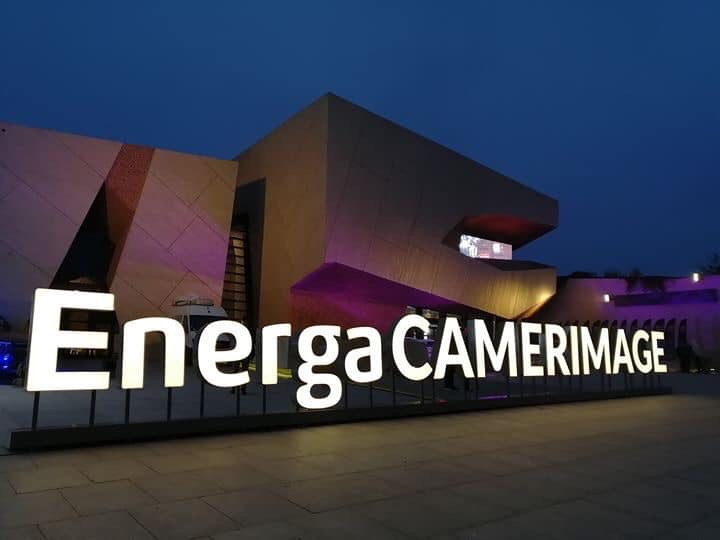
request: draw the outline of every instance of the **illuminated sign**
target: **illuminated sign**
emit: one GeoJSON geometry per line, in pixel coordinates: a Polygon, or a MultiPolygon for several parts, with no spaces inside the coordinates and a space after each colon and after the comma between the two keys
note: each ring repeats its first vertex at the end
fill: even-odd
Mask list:
{"type": "MultiPolygon", "coordinates": [[[[663,332],[639,330],[628,336],[623,329],[600,328],[594,334],[588,327],[506,321],[496,341],[483,319],[469,320],[466,338],[458,319],[450,318],[443,321],[429,358],[420,363],[409,361],[406,348],[408,334],[416,329],[427,335],[430,329],[429,320],[411,313],[399,319],[388,335],[392,361],[399,374],[409,380],[443,379],[449,366],[458,366],[466,378],[485,378],[488,367],[496,372],[506,369],[511,377],[576,376],[593,373],[618,374],[623,369],[630,373],[667,373],[667,366],[661,363],[663,332]]],[[[35,293],[31,324],[26,387],[27,391],[72,390],[101,390],[110,388],[109,371],[57,371],[57,355],[60,348],[107,349],[109,335],[105,332],[60,330],[60,311],[65,308],[110,311],[114,309],[114,295],[102,293],[38,289],[35,293]]],[[[297,341],[297,351],[300,361],[297,376],[301,383],[296,394],[297,404],[308,409],[321,409],[336,406],[342,398],[343,386],[340,377],[334,373],[315,369],[334,365],[339,359],[341,337],[358,345],[347,352],[341,361],[348,379],[359,384],[380,380],[383,372],[383,335],[372,327],[354,327],[344,331],[336,325],[317,325],[301,329],[297,341]],[[312,389],[318,385],[328,389],[323,397],[313,396],[312,389]],[[321,353],[314,347],[319,340],[321,353]]],[[[142,389],[145,358],[145,342],[149,333],[161,333],[164,338],[164,384],[167,388],[184,386],[185,367],[184,363],[185,333],[181,324],[172,318],[150,317],[126,322],[122,331],[123,344],[120,384],[123,389],[142,389]]],[[[246,369],[227,373],[218,368],[222,363],[243,361],[252,355],[252,336],[247,327],[235,321],[221,320],[206,325],[195,340],[195,366],[207,384],[228,388],[247,384],[250,379],[246,369]],[[218,350],[219,337],[231,335],[235,343],[231,348],[218,350]]],[[[278,340],[292,336],[291,324],[268,325],[262,329],[255,360],[263,385],[278,384],[278,340]]]]}

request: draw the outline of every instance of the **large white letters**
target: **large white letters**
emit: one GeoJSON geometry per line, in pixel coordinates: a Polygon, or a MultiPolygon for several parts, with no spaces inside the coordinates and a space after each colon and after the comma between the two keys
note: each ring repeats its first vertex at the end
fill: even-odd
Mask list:
{"type": "Polygon", "coordinates": [[[259,358],[260,362],[261,376],[261,382],[266,385],[277,384],[278,378],[278,350],[279,346],[278,341],[280,337],[289,337],[291,334],[291,325],[287,323],[270,325],[263,328],[261,334],[261,345],[259,358]]]}
{"type": "Polygon", "coordinates": [[[108,334],[104,332],[72,331],[60,330],[61,312],[62,308],[108,311],[114,310],[114,298],[113,294],[45,289],[36,289],[34,297],[34,302],[31,317],[31,336],[29,347],[26,386],[27,391],[72,390],[96,390],[109,388],[109,371],[67,371],[57,372],[58,348],[106,349],[108,345],[108,334]]]}
{"type": "Polygon", "coordinates": [[[650,333],[651,343],[651,347],[653,362],[653,371],[657,373],[667,373],[667,365],[660,363],[660,357],[664,355],[664,349],[660,346],[659,341],[664,340],[664,332],[657,331],[653,331],[650,333]]]}
{"type": "Polygon", "coordinates": [[[474,376],[472,367],[465,342],[463,338],[462,331],[458,319],[454,318],[447,318],[442,326],[439,346],[437,343],[433,350],[436,365],[433,379],[440,380],[445,377],[446,371],[448,365],[458,365],[462,367],[463,375],[467,378],[471,378],[474,376]],[[454,344],[457,351],[456,353],[450,353],[451,344],[454,344]]]}
{"type": "MultiPolygon", "coordinates": [[[[506,321],[498,339],[494,339],[483,319],[469,321],[467,344],[459,318],[449,317],[441,323],[429,361],[424,340],[408,341],[408,333],[415,330],[427,337],[431,330],[429,321],[420,315],[410,314],[399,319],[392,330],[390,349],[393,358],[382,358],[387,352],[380,331],[368,326],[349,328],[346,335],[345,357],[339,360],[342,329],[334,324],[305,327],[298,337],[297,346],[301,361],[297,369],[297,376],[301,383],[296,394],[297,404],[309,410],[334,407],[342,399],[343,381],[331,365],[342,367],[348,380],[362,385],[382,379],[384,362],[392,361],[400,375],[411,381],[423,381],[432,375],[435,380],[445,378],[449,366],[459,366],[465,378],[485,378],[487,368],[497,372],[506,370],[510,377],[587,375],[594,370],[609,374],[628,373],[667,373],[667,366],[662,362],[664,333],[657,331],[639,330],[628,336],[623,328],[600,328],[596,331],[585,326],[562,327],[556,324],[506,321]],[[320,398],[312,393],[319,387],[327,387],[320,398]]],[[[62,309],[113,311],[114,295],[104,293],[38,289],[34,297],[28,358],[26,387],[27,391],[66,390],[99,390],[109,388],[110,374],[106,371],[57,371],[58,351],[63,348],[108,349],[109,334],[105,332],[60,330],[62,309]]],[[[123,389],[143,388],[147,333],[160,333],[164,339],[164,383],[166,387],[183,387],[185,371],[185,332],[178,320],[162,317],[149,317],[126,322],[123,328],[123,344],[120,384],[123,389]]],[[[220,320],[208,324],[195,339],[195,356],[200,376],[210,384],[220,387],[235,387],[250,383],[248,369],[224,370],[222,364],[246,360],[253,352],[252,336],[245,325],[229,320],[220,320]],[[225,350],[217,346],[223,335],[231,336],[235,344],[225,350]]],[[[278,383],[278,350],[293,343],[291,324],[273,324],[260,329],[254,366],[263,385],[278,383]]]]}
{"type": "Polygon", "coordinates": [[[520,322],[521,336],[521,348],[523,371],[523,375],[531,377],[539,377],[544,375],[543,366],[537,366],[532,363],[532,356],[540,354],[541,348],[539,344],[532,341],[532,335],[540,335],[542,331],[542,325],[538,323],[520,322]]]}
{"type": "Polygon", "coordinates": [[[352,349],[346,354],[345,361],[345,370],[350,380],[359,383],[369,383],[379,380],[382,376],[382,341],[380,333],[376,329],[369,327],[356,327],[348,329],[347,334],[348,340],[363,339],[367,340],[367,346],[352,349]],[[366,371],[359,369],[359,361],[364,358],[368,358],[369,369],[366,371]]]}
{"type": "Polygon", "coordinates": [[[617,330],[613,359],[612,374],[619,374],[621,365],[624,365],[630,374],[634,373],[633,361],[630,352],[626,335],[624,329],[621,328],[617,330]]]}
{"type": "Polygon", "coordinates": [[[246,385],[250,380],[247,370],[239,370],[233,373],[226,373],[218,369],[217,363],[237,362],[244,360],[252,353],[252,338],[250,332],[245,326],[238,322],[227,320],[213,321],[204,328],[198,341],[197,358],[197,366],[202,376],[209,384],[219,387],[232,387],[246,385]],[[225,350],[217,350],[217,342],[219,337],[224,334],[231,335],[234,339],[235,343],[231,349],[225,350]]]}
{"type": "Polygon", "coordinates": [[[517,361],[515,327],[514,323],[510,321],[505,322],[499,342],[498,349],[495,348],[492,338],[489,333],[484,320],[478,319],[472,321],[475,350],[477,376],[483,379],[486,375],[485,357],[487,353],[493,371],[500,372],[503,368],[504,359],[508,361],[509,376],[513,377],[517,376],[517,361]]]}
{"type": "Polygon", "coordinates": [[[567,347],[567,335],[564,328],[558,325],[552,324],[545,324],[545,337],[547,372],[549,376],[556,376],[556,364],[559,366],[561,375],[571,375],[571,371],[566,359],[565,355],[567,347]]]}
{"type": "Polygon", "coordinates": [[[408,331],[412,328],[420,329],[425,335],[429,333],[430,329],[430,324],[424,317],[414,314],[409,314],[401,318],[395,325],[392,334],[392,353],[395,364],[402,375],[409,380],[417,381],[421,381],[430,376],[433,370],[431,365],[426,362],[419,366],[414,366],[408,361],[405,349],[405,341],[408,331]]]}
{"type": "Polygon", "coordinates": [[[580,338],[582,354],[583,368],[583,373],[586,375],[590,374],[591,365],[595,370],[601,370],[605,373],[611,373],[609,334],[608,328],[599,328],[599,336],[597,340],[597,345],[595,345],[590,329],[586,327],[581,327],[580,338]]]}
{"type": "Polygon", "coordinates": [[[296,396],[297,401],[300,406],[309,409],[319,409],[332,407],[338,403],[342,396],[342,384],[338,376],[331,373],[317,373],[313,371],[314,367],[331,365],[337,359],[339,351],[338,339],[341,331],[339,326],[323,325],[307,327],[300,334],[298,341],[298,350],[300,357],[303,361],[298,368],[298,377],[304,384],[298,388],[296,396]],[[319,385],[328,386],[328,394],[324,397],[316,397],[312,395],[312,388],[319,385]],[[313,348],[313,341],[317,338],[323,339],[325,346],[325,351],[321,354],[316,354],[313,348]]]}
{"type": "Polygon", "coordinates": [[[165,354],[164,362],[165,368],[164,386],[169,387],[180,387],[184,385],[184,371],[185,334],[182,326],[177,320],[161,317],[148,317],[127,322],[123,327],[122,379],[121,384],[122,389],[135,389],[142,388],[144,383],[145,343],[147,333],[156,332],[163,334],[165,354]]]}
{"type": "Polygon", "coordinates": [[[648,341],[650,340],[650,336],[648,332],[644,330],[637,330],[632,338],[632,357],[637,369],[640,373],[647,374],[651,372],[653,365],[652,352],[648,346],[648,341]]]}

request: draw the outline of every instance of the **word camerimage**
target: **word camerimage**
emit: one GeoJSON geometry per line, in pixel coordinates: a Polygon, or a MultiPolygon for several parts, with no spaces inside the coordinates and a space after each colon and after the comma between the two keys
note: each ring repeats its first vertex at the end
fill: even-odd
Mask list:
{"type": "MultiPolygon", "coordinates": [[[[466,337],[457,319],[446,318],[433,345],[431,359],[411,363],[406,352],[406,337],[414,329],[426,334],[431,330],[429,322],[418,314],[400,317],[386,338],[373,327],[353,327],[344,332],[336,325],[317,325],[304,328],[297,337],[297,352],[300,360],[297,376],[301,383],[296,394],[297,404],[307,409],[321,409],[336,406],[342,398],[343,383],[334,373],[314,369],[335,365],[340,354],[339,339],[344,336],[353,346],[343,358],[345,374],[355,383],[370,383],[383,377],[383,351],[388,349],[396,371],[408,380],[443,379],[449,366],[458,366],[466,378],[484,378],[489,368],[498,373],[506,369],[511,377],[573,376],[588,375],[593,371],[609,374],[628,373],[667,373],[667,366],[661,363],[663,332],[639,330],[628,336],[622,328],[611,333],[606,327],[593,334],[589,327],[506,321],[496,340],[482,319],[470,320],[466,337]],[[328,390],[322,398],[312,394],[313,387],[324,387],[328,390]]],[[[107,349],[109,336],[107,332],[60,330],[61,309],[114,311],[114,295],[105,293],[37,289],[34,296],[26,386],[27,391],[74,390],[102,390],[110,387],[110,371],[57,371],[58,350],[62,348],[107,349]]],[[[185,332],[178,320],[162,317],[147,317],[124,323],[120,386],[124,389],[143,388],[146,337],[150,333],[161,333],[164,338],[164,386],[183,387],[185,374],[185,332]]],[[[207,324],[196,339],[194,355],[196,368],[207,383],[219,387],[237,387],[250,382],[249,372],[243,369],[229,371],[220,369],[223,364],[245,360],[253,353],[252,334],[245,325],[231,320],[219,320],[207,324]],[[219,337],[230,335],[231,347],[218,350],[219,337]]],[[[255,351],[262,385],[278,384],[278,342],[293,335],[291,324],[283,323],[263,327],[255,351]]]]}

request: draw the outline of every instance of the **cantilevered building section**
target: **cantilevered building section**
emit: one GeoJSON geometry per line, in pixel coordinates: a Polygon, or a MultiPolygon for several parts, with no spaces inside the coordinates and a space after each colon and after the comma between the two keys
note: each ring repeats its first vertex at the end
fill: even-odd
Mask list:
{"type": "Polygon", "coordinates": [[[331,94],[327,94],[238,156],[238,187],[258,182],[264,183],[263,251],[259,292],[259,320],[264,324],[289,320],[301,326],[317,323],[366,324],[387,327],[410,306],[460,314],[483,312],[511,319],[550,297],[555,291],[555,270],[542,264],[521,260],[514,251],[557,226],[558,206],[555,200],[331,94]],[[461,252],[461,243],[468,240],[488,249],[477,248],[474,253],[461,252]]]}
{"type": "Polygon", "coordinates": [[[489,314],[513,319],[555,293],[555,269],[522,259],[521,247],[557,226],[558,202],[334,95],[325,95],[231,161],[5,124],[0,134],[0,313],[19,330],[26,325],[34,289],[46,286],[114,292],[119,323],[132,318],[170,313],[176,298],[195,295],[223,305],[231,317],[255,325],[290,321],[298,329],[310,324],[371,325],[385,329],[409,307],[466,315],[489,314]]]}

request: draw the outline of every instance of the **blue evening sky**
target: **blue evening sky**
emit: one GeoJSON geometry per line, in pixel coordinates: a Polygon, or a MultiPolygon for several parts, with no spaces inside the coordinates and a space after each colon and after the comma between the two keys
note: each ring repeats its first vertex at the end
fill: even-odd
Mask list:
{"type": "Polygon", "coordinates": [[[556,264],[560,272],[640,269],[645,273],[686,274],[720,246],[720,4],[714,0],[441,1],[159,1],[3,1],[0,5],[0,120],[222,157],[233,156],[320,95],[330,90],[560,200],[560,228],[518,252],[516,256],[556,264]]]}

